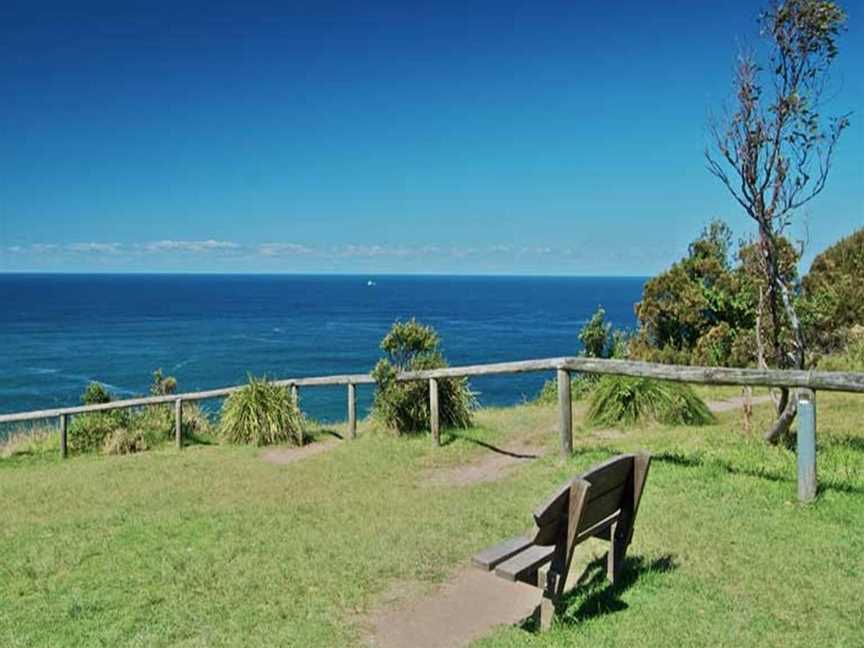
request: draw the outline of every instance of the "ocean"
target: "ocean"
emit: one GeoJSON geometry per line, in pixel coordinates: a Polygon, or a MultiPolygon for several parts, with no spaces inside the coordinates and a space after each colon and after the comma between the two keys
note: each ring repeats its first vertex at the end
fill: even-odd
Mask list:
{"type": "MultiPolygon", "coordinates": [[[[457,365],[571,355],[579,351],[578,331],[600,304],[615,327],[635,327],[634,303],[639,300],[645,278],[559,277],[411,276],[0,274],[0,414],[77,404],[88,381],[102,381],[118,399],[146,393],[154,369],[177,377],[179,392],[241,384],[249,374],[277,378],[368,372],[381,355],[377,345],[394,320],[414,317],[437,328],[448,363],[457,365]]],[[[537,373],[473,379],[472,385],[483,405],[506,405],[535,396],[548,376],[537,373]]],[[[345,388],[308,388],[303,391],[303,408],[312,416],[325,421],[345,418],[345,388]]],[[[358,409],[365,414],[371,402],[373,387],[358,387],[358,409]]]]}

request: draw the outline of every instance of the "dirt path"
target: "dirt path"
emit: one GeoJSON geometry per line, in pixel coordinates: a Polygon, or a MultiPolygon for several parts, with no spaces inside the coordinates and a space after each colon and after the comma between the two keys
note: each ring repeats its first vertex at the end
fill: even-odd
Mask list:
{"type": "Polygon", "coordinates": [[[471,463],[426,471],[420,478],[420,484],[426,486],[465,486],[497,480],[503,477],[516,467],[534,460],[542,456],[545,452],[545,448],[539,446],[524,445],[511,448],[490,448],[492,451],[483,455],[479,460],[471,463]]]}
{"type": "Polygon", "coordinates": [[[475,569],[466,568],[452,579],[428,595],[403,600],[394,607],[375,611],[363,623],[369,630],[369,645],[378,648],[455,648],[466,645],[487,633],[497,625],[517,623],[531,615],[539,601],[538,590],[520,583],[512,583],[475,569]]]}

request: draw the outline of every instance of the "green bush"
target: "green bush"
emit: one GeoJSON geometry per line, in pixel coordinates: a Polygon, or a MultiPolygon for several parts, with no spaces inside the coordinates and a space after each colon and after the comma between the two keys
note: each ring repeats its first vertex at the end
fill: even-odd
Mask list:
{"type": "MultiPolygon", "coordinates": [[[[429,394],[428,383],[424,381],[398,382],[395,377],[402,371],[416,371],[446,367],[447,363],[440,349],[440,339],[432,327],[424,325],[413,319],[407,322],[396,322],[381,342],[380,347],[387,355],[378,362],[372,373],[376,381],[376,388],[372,412],[386,427],[399,433],[407,433],[428,431],[430,427],[429,394]]],[[[476,406],[476,400],[465,377],[438,380],[439,402],[439,421],[442,428],[468,428],[471,424],[471,415],[476,406]]]]}
{"type": "Polygon", "coordinates": [[[119,455],[129,454],[148,450],[158,445],[161,439],[156,439],[144,429],[135,430],[131,430],[121,427],[114,430],[105,438],[101,450],[104,454],[119,455]]]}
{"type": "Polygon", "coordinates": [[[826,371],[864,371],[864,326],[856,326],[848,333],[845,348],[842,352],[839,352],[825,356],[819,359],[818,364],[818,369],[826,371]]]}
{"type": "MultiPolygon", "coordinates": [[[[83,414],[72,417],[68,431],[69,449],[75,453],[99,451],[109,454],[122,454],[150,449],[174,439],[175,432],[174,412],[172,404],[146,406],[139,409],[113,410],[83,414]]],[[[189,403],[183,405],[182,434],[184,438],[212,434],[212,427],[207,417],[197,404],[189,403]]],[[[163,375],[160,369],[153,373],[153,380],[150,390],[151,395],[163,395],[173,393],[176,388],[176,380],[172,377],[163,375]]],[[[80,399],[86,404],[98,404],[111,402],[111,396],[99,382],[91,382],[80,399]]]]}
{"type": "Polygon", "coordinates": [[[587,419],[590,423],[601,426],[630,425],[640,422],[653,421],[665,424],[680,425],[701,425],[713,422],[714,417],[706,405],[689,386],[681,384],[642,378],[636,378],[621,376],[603,376],[592,393],[587,419]]]}
{"type": "Polygon", "coordinates": [[[258,379],[250,376],[248,385],[230,395],[223,404],[219,426],[219,435],[224,442],[234,444],[246,444],[260,446],[285,443],[303,444],[303,421],[298,405],[287,388],[270,382],[265,378],[258,379]]]}
{"type": "Polygon", "coordinates": [[[176,392],[177,382],[173,376],[164,376],[161,368],[154,371],[150,391],[151,396],[159,396],[173,394],[176,392]]]}
{"type": "Polygon", "coordinates": [[[93,380],[87,386],[81,397],[81,401],[85,405],[103,404],[111,401],[111,396],[102,384],[93,380]]]}
{"type": "Polygon", "coordinates": [[[68,446],[71,452],[78,453],[96,451],[103,447],[107,438],[117,429],[128,427],[130,418],[130,412],[126,410],[114,410],[102,412],[96,412],[77,415],[71,418],[68,431],[68,446]]]}

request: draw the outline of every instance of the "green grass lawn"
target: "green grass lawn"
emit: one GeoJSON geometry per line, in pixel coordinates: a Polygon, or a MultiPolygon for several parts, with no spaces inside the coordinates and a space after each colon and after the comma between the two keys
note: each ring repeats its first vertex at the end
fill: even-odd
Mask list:
{"type": "Polygon", "coordinates": [[[434,450],[427,439],[392,438],[361,425],[362,438],[293,464],[271,465],[260,460],[256,449],[201,445],[178,452],[170,448],[125,457],[79,456],[63,462],[42,456],[0,459],[0,646],[234,646],[257,645],[336,646],[363,645],[360,617],[401,582],[428,584],[443,580],[478,550],[528,527],[531,509],[565,479],[616,452],[645,447],[655,455],[622,585],[613,591],[598,579],[568,597],[561,621],[542,636],[519,628],[501,628],[476,644],[481,647],[593,645],[864,646],[864,430],[864,398],[819,395],[819,470],[822,489],[817,503],[803,508],[795,502],[795,456],[786,449],[764,447],[757,434],[769,421],[770,409],[758,408],[752,438],[741,434],[738,412],[723,414],[716,425],[700,428],[651,428],[626,431],[593,431],[579,424],[581,405],[577,405],[576,453],[567,462],[558,458],[555,408],[527,406],[478,412],[476,427],[434,450]],[[522,465],[498,481],[460,487],[422,485],[428,470],[476,460],[490,452],[478,442],[495,445],[522,438],[551,449],[544,458],[522,465]]]}

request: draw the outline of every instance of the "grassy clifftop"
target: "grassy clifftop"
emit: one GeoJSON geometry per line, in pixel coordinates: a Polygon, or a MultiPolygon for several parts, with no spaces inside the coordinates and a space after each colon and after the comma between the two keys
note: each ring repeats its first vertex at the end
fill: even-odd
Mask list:
{"type": "MultiPolygon", "coordinates": [[[[864,435],[857,424],[864,412],[864,398],[819,395],[820,479],[824,487],[816,505],[802,508],[795,503],[795,455],[741,434],[736,412],[721,413],[718,424],[696,428],[655,426],[625,431],[587,429],[577,412],[576,453],[567,462],[556,457],[555,408],[535,405],[478,412],[476,425],[435,450],[425,438],[395,438],[361,425],[361,439],[283,466],[265,462],[256,448],[199,446],[179,452],[169,449],[121,457],[80,456],[62,463],[53,459],[0,461],[3,520],[0,530],[0,644],[7,646],[147,645],[222,646],[245,645],[362,646],[361,614],[380,603],[382,594],[403,582],[433,583],[445,578],[474,552],[529,526],[529,511],[563,480],[616,452],[647,447],[655,456],[630,556],[628,586],[616,593],[597,585],[569,596],[562,622],[546,635],[534,635],[518,628],[502,628],[479,642],[481,646],[648,645],[852,645],[861,638],[862,607],[859,594],[864,562],[864,435]],[[446,478],[455,467],[481,464],[490,454],[488,447],[547,449],[541,458],[516,464],[493,479],[469,482],[446,478]]],[[[756,429],[769,421],[770,411],[757,411],[756,429]]]]}

